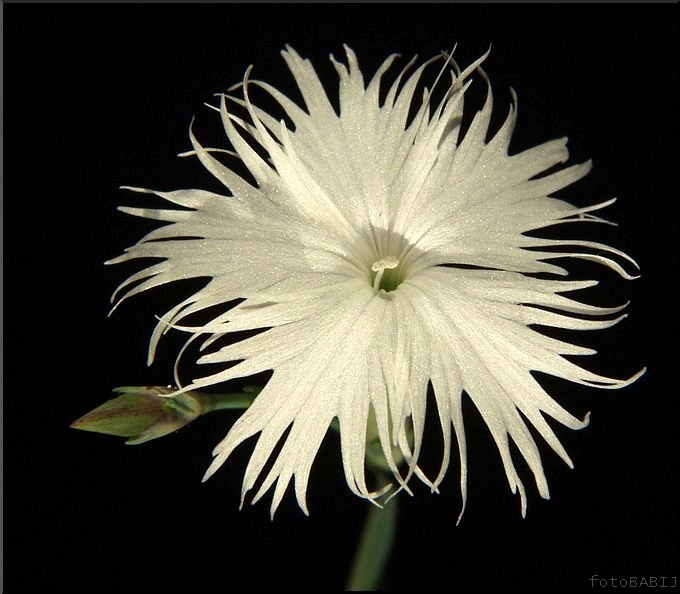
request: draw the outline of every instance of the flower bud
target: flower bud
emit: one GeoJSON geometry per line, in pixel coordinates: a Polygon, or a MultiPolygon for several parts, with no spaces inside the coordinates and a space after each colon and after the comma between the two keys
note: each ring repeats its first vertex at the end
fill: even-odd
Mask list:
{"type": "Polygon", "coordinates": [[[127,437],[126,444],[134,445],[146,442],[171,433],[186,425],[202,414],[200,401],[189,392],[170,397],[164,395],[171,393],[172,389],[157,386],[149,387],[126,386],[113,389],[119,395],[94,409],[72,423],[71,427],[82,430],[127,437]]]}

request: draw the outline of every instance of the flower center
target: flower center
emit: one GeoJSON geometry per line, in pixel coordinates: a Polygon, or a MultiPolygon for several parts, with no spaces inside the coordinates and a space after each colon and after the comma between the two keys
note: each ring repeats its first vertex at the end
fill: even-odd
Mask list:
{"type": "Polygon", "coordinates": [[[373,288],[377,291],[381,290],[387,292],[394,291],[401,282],[401,272],[399,268],[399,260],[393,256],[389,255],[374,262],[371,268],[375,275],[373,278],[373,288]]]}

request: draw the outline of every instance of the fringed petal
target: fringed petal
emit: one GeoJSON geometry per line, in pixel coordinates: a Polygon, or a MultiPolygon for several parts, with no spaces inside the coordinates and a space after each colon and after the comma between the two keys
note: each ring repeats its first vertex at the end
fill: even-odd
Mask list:
{"type": "Polygon", "coordinates": [[[414,68],[415,57],[387,81],[398,55],[388,56],[367,84],[354,52],[345,45],[345,62],[330,57],[339,79],[337,114],[313,66],[288,46],[282,53],[305,103],[300,106],[266,82],[251,79],[251,70],[210,108],[218,112],[231,149],[204,148],[189,128],[190,149],[180,155],[196,157],[227,190],[227,195],[192,189],[167,192],[129,187],[124,189],[161,198],[168,207],[124,206],[121,212],[162,223],[108,265],[149,257],[155,261],[122,282],[112,296],[113,309],[130,297],[180,279],[204,279],[206,284],[161,315],[151,337],[148,359],[150,364],[161,336],[173,329],[188,335],[173,370],[179,394],[271,370],[273,376],[216,448],[205,478],[212,475],[246,439],[257,437],[242,483],[242,501],[255,488],[253,504],[273,488],[272,517],[292,480],[298,505],[308,514],[306,494],[313,462],[331,421],[338,420],[343,468],[350,491],[380,506],[389,485],[373,486],[366,476],[367,425],[374,454],[378,443],[393,477],[391,497],[402,491],[412,494],[411,479],[415,476],[437,493],[449,468],[454,435],[458,450],[462,514],[466,506],[468,457],[462,406],[464,393],[474,403],[495,440],[511,491],[520,493],[522,514],[526,514],[526,492],[510,452],[513,442],[530,469],[541,497],[549,498],[548,483],[530,425],[568,466],[574,465],[546,417],[574,430],[587,426],[550,397],[533,374],[538,372],[600,389],[620,389],[642,376],[644,369],[625,380],[590,372],[566,357],[592,355],[595,350],[549,336],[551,329],[600,331],[624,320],[626,305],[598,307],[562,295],[595,286],[598,281],[570,280],[568,266],[573,259],[595,262],[627,279],[637,278],[638,264],[624,252],[595,241],[538,238],[530,232],[565,223],[590,222],[613,224],[592,213],[613,204],[613,199],[579,208],[551,195],[588,174],[591,162],[556,168],[568,160],[567,139],[558,138],[511,156],[511,139],[519,118],[514,91],[507,117],[493,136],[488,132],[494,106],[491,85],[481,66],[489,51],[461,71],[449,55],[438,56],[414,68]],[[418,463],[427,438],[426,413],[429,385],[433,390],[443,448],[439,470],[431,479],[418,463]],[[183,386],[177,373],[181,356],[198,341],[199,363],[219,366],[183,386]],[[461,139],[465,95],[475,74],[487,88],[484,103],[461,139]],[[266,92],[283,111],[284,119],[257,106],[251,90],[266,92]],[[255,180],[253,185],[217,159],[223,154],[240,159],[255,180]],[[438,60],[440,69],[431,89],[423,88],[424,72],[438,60]],[[435,104],[432,89],[448,83],[435,104]],[[220,309],[198,324],[194,314],[211,312],[220,309]],[[383,104],[379,104],[382,85],[388,86],[383,104]],[[234,333],[252,332],[245,340],[234,333]]]}

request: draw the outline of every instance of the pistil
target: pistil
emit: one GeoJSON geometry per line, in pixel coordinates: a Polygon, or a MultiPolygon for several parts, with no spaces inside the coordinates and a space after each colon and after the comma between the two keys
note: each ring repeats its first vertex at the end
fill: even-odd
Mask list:
{"type": "Polygon", "coordinates": [[[372,264],[372,270],[377,273],[373,282],[373,287],[375,291],[379,291],[381,281],[385,271],[396,268],[399,264],[399,260],[395,257],[390,255],[378,260],[372,264]]]}

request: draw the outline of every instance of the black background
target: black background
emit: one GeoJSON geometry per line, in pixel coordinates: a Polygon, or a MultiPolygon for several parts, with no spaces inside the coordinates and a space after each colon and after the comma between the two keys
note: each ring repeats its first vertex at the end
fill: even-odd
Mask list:
{"type": "Polygon", "coordinates": [[[271,523],[267,499],[238,511],[240,482],[253,442],[241,447],[209,483],[200,482],[213,448],[236,417],[230,413],[213,414],[172,436],[139,447],[125,447],[119,439],[69,430],[70,422],[105,399],[116,385],[168,384],[178,339],[170,337],[153,367],[145,367],[146,346],[155,318],[177,299],[172,289],[131,301],[108,319],[108,296],[129,270],[102,266],[150,226],[115,212],[115,205],[135,202],[117,187],[125,184],[164,189],[217,186],[194,160],[174,157],[188,147],[187,124],[197,114],[196,131],[207,146],[221,143],[219,120],[201,104],[240,79],[251,62],[256,75],[291,93],[291,79],[278,52],[287,42],[313,61],[327,84],[334,83],[328,53],[341,57],[343,41],[355,49],[367,78],[390,52],[428,57],[458,42],[457,59],[465,65],[494,44],[485,68],[494,85],[498,124],[507,111],[510,85],[519,94],[519,122],[513,147],[518,150],[567,134],[574,162],[593,157],[595,169],[566,195],[583,206],[618,195],[619,202],[602,214],[620,227],[578,229],[582,235],[611,242],[639,260],[644,278],[628,283],[599,270],[606,282],[597,298],[610,305],[631,299],[631,316],[614,329],[574,339],[602,350],[587,366],[623,378],[647,364],[647,376],[625,391],[603,392],[545,380],[554,396],[579,417],[592,410],[591,426],[582,432],[557,431],[577,466],[572,472],[541,444],[553,500],[540,500],[526,466],[519,465],[529,496],[528,518],[521,519],[518,499],[510,494],[493,441],[471,405],[466,408],[470,473],[468,507],[461,526],[454,527],[460,504],[454,463],[438,497],[417,486],[415,498],[401,497],[399,536],[384,584],[389,589],[589,589],[591,576],[623,578],[677,575],[677,302],[677,10],[663,6],[473,6],[437,5],[279,5],[5,6],[5,217],[3,234],[5,255],[5,590],[341,589],[367,505],[350,494],[343,479],[337,436],[329,435],[314,466],[308,494],[311,518],[304,517],[289,494],[271,523]]]}

